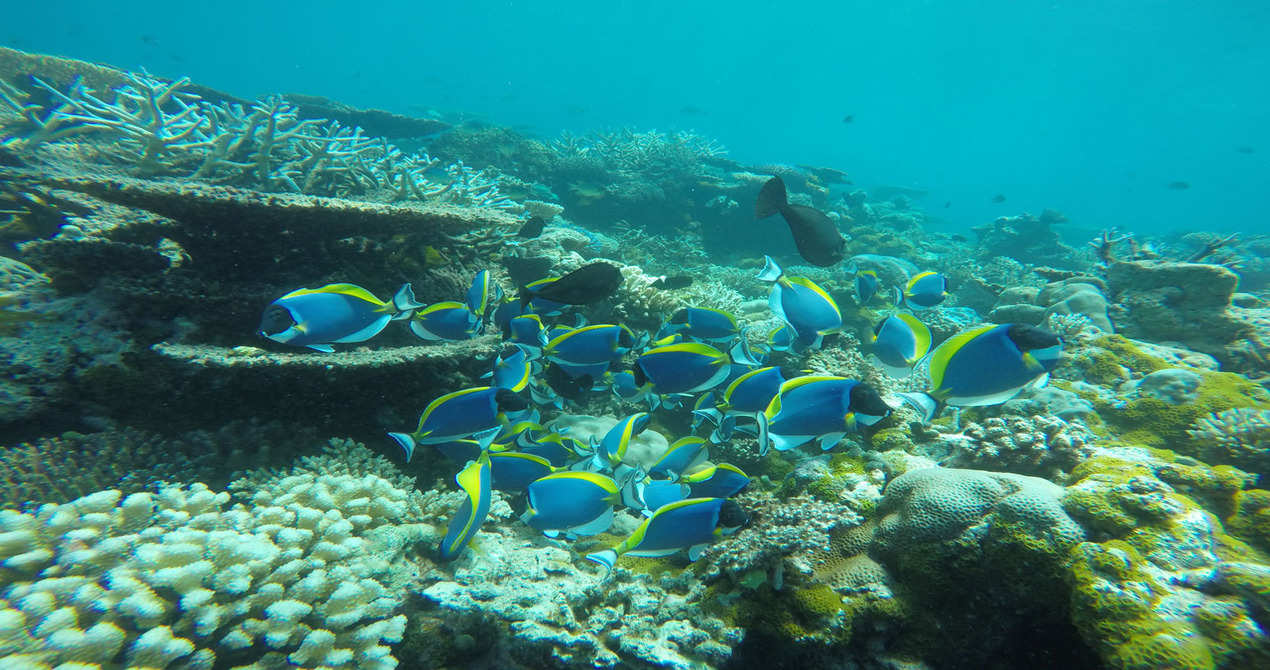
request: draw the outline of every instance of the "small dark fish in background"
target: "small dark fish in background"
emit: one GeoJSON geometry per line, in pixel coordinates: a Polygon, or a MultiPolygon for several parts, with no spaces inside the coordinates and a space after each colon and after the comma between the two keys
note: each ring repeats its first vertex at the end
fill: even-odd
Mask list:
{"type": "Polygon", "coordinates": [[[1170,190],[1186,190],[1190,188],[1189,182],[1181,181],[1174,181],[1176,182],[1167,183],[1165,187],[1170,190]]]}
{"type": "Polygon", "coordinates": [[[1247,155],[1255,153],[1256,149],[1252,146],[1236,146],[1235,149],[1236,152],[1247,155]]]}
{"type": "Polygon", "coordinates": [[[1002,194],[995,194],[991,199],[991,203],[1001,203],[1006,201],[1006,196],[1002,194]]]}
{"type": "Polygon", "coordinates": [[[685,288],[693,284],[693,277],[686,275],[681,275],[662,278],[657,280],[652,284],[653,288],[660,290],[671,290],[685,288]]]}
{"type": "Polygon", "coordinates": [[[968,241],[966,237],[962,235],[958,234],[950,235],[950,239],[956,242],[964,242],[968,241]]]}
{"type": "Polygon", "coordinates": [[[590,375],[585,374],[575,379],[559,366],[554,364],[549,364],[545,372],[545,380],[550,388],[562,397],[570,400],[577,401],[592,387],[593,381],[590,375]]]}
{"type": "Polygon", "coordinates": [[[948,209],[951,205],[951,201],[946,201],[943,207],[944,209],[948,209]]]}
{"type": "Polygon", "coordinates": [[[533,297],[570,305],[584,305],[594,303],[611,296],[622,283],[623,277],[619,268],[615,265],[603,262],[598,262],[583,267],[571,272],[533,292],[522,289],[521,296],[522,305],[527,304],[533,297]]]}
{"type": "Polygon", "coordinates": [[[517,232],[518,237],[531,239],[539,237],[543,231],[547,221],[541,217],[531,217],[517,232]]]}
{"type": "Polygon", "coordinates": [[[153,46],[159,46],[160,42],[155,38],[149,35],[144,35],[144,34],[139,37],[140,41],[148,45],[153,46]]]}
{"type": "Polygon", "coordinates": [[[854,118],[853,114],[849,115],[847,115],[843,118],[842,122],[845,124],[849,124],[853,122],[854,118]]]}
{"type": "Polygon", "coordinates": [[[685,105],[680,108],[679,113],[688,116],[699,116],[708,115],[710,111],[689,105],[685,105]]]}
{"type": "Polygon", "coordinates": [[[780,177],[774,176],[762,187],[756,203],[755,214],[757,219],[767,218],[779,212],[787,222],[800,255],[808,262],[819,267],[832,266],[843,258],[845,240],[839,232],[835,223],[825,214],[811,207],[788,203],[786,186],[780,177]]]}

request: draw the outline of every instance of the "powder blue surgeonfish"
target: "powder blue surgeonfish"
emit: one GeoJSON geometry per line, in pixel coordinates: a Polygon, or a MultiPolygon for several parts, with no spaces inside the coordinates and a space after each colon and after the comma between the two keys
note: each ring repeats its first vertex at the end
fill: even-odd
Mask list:
{"type": "Polygon", "coordinates": [[[289,293],[274,301],[265,309],[257,332],[262,336],[281,343],[307,347],[327,353],[334,352],[332,344],[362,342],[380,333],[389,321],[405,319],[424,306],[416,301],[409,284],[402,286],[391,302],[383,302],[365,289],[352,284],[332,284],[315,289],[302,288],[289,293]]]}
{"type": "Polygon", "coordinates": [[[429,341],[441,341],[445,340],[458,341],[472,339],[480,332],[481,320],[479,316],[471,311],[465,303],[454,301],[446,301],[430,305],[416,312],[410,322],[410,329],[420,338],[429,341]]]}
{"type": "Polygon", "coordinates": [[[863,305],[868,303],[876,293],[880,280],[876,272],[869,270],[865,270],[857,273],[855,279],[855,288],[856,298],[859,304],[863,305]]]}
{"type": "Polygon", "coordinates": [[[712,342],[728,342],[741,333],[741,328],[734,315],[726,311],[702,307],[688,307],[679,310],[673,314],[667,325],[671,329],[697,341],[712,342]]]}
{"type": "Polygon", "coordinates": [[[962,407],[1002,404],[1026,388],[1044,384],[1050,371],[1058,364],[1062,353],[1062,340],[1053,333],[1028,324],[1014,323],[1001,325],[987,325],[961,333],[945,341],[932,352],[929,365],[932,389],[929,393],[900,393],[900,397],[919,411],[928,420],[934,417],[943,405],[962,407]]]}
{"type": "Polygon", "coordinates": [[[615,468],[622,463],[631,441],[646,429],[651,420],[651,416],[645,412],[641,412],[626,417],[617,422],[605,435],[602,439],[592,438],[592,446],[595,450],[592,463],[592,467],[597,470],[606,470],[615,468]]]}
{"type": "Polygon", "coordinates": [[[775,282],[769,300],[770,310],[789,326],[797,342],[804,347],[812,349],[819,348],[825,335],[839,331],[842,325],[841,313],[835,301],[823,288],[807,278],[785,276],[779,265],[771,257],[766,257],[766,266],[759,276],[762,281],[775,282]]]}
{"type": "Polygon", "coordinates": [[[832,449],[847,433],[856,431],[859,425],[871,425],[888,416],[891,410],[872,386],[855,380],[831,376],[806,376],[793,379],[782,384],[778,393],[763,414],[759,415],[759,446],[761,455],[766,453],[770,445],[780,451],[791,449],[817,439],[824,450],[832,449]]]}
{"type": "Polygon", "coordinates": [[[915,317],[905,313],[897,313],[886,318],[875,327],[872,340],[873,353],[883,370],[892,378],[904,378],[910,375],[915,364],[929,352],[931,344],[931,333],[928,327],[915,317]]]}
{"type": "Polygon", "coordinates": [[[519,393],[528,386],[533,375],[539,371],[539,365],[529,360],[529,355],[521,348],[514,346],[507,346],[497,357],[493,371],[482,376],[491,378],[493,386],[503,388],[519,393]]]}
{"type": "Polygon", "coordinates": [[[437,398],[428,405],[421,416],[417,429],[412,433],[389,433],[405,450],[408,463],[417,444],[436,444],[472,438],[477,440],[483,447],[488,446],[502,429],[510,423],[507,413],[519,414],[528,408],[528,403],[511,390],[497,387],[479,387],[457,391],[437,398]]]}
{"type": "Polygon", "coordinates": [[[725,380],[730,373],[731,362],[727,354],[703,343],[685,342],[652,348],[638,357],[632,371],[638,384],[642,387],[647,383],[651,383],[656,394],[679,394],[694,393],[712,388],[725,380]]]}
{"type": "Polygon", "coordinates": [[[736,466],[726,463],[721,463],[692,473],[682,478],[682,482],[688,485],[690,497],[699,498],[707,497],[718,498],[728,498],[744,489],[752,480],[741,470],[736,466]]]}
{"type": "Polygon", "coordinates": [[[488,454],[492,477],[492,489],[509,492],[522,492],[533,482],[551,474],[555,469],[547,459],[541,456],[520,452],[492,452],[488,454]]]}
{"type": "MultiPolygon", "coordinates": [[[[582,367],[599,365],[606,366],[621,357],[637,344],[634,334],[624,325],[596,324],[568,330],[552,337],[542,352],[544,356],[556,363],[568,366],[582,367]]],[[[602,372],[594,377],[602,376],[602,372]]]]}
{"type": "Polygon", "coordinates": [[[895,290],[895,302],[897,306],[903,306],[916,311],[927,309],[935,306],[943,302],[947,295],[947,278],[939,273],[927,271],[918,274],[909,279],[905,287],[901,288],[897,286],[895,290]]]}
{"type": "Polygon", "coordinates": [[[491,470],[488,457],[483,454],[480,458],[469,463],[456,477],[456,482],[467,496],[448,524],[447,530],[439,549],[439,559],[443,562],[457,558],[473,539],[487,516],[491,498],[491,470]]]}
{"type": "Polygon", "coordinates": [[[528,508],[520,520],[550,537],[555,537],[561,533],[573,535],[592,535],[607,531],[613,519],[613,506],[621,501],[617,483],[610,477],[598,473],[570,471],[555,473],[534,481],[527,488],[528,508]]]}
{"type": "Polygon", "coordinates": [[[672,555],[683,549],[689,549],[689,560],[696,560],[707,545],[738,530],[749,521],[749,517],[734,500],[715,498],[691,498],[663,505],[647,519],[623,542],[609,549],[586,555],[587,559],[605,567],[607,575],[620,555],[655,557],[672,555]]]}

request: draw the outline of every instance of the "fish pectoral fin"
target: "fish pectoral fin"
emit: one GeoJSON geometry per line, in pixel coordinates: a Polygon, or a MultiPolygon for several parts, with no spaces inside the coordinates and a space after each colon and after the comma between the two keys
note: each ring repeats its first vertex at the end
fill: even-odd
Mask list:
{"type": "Polygon", "coordinates": [[[612,525],[614,518],[614,510],[610,505],[606,511],[595,519],[582,525],[570,529],[571,534],[581,536],[590,536],[599,534],[608,530],[612,525]]]}
{"type": "Polygon", "coordinates": [[[690,561],[694,561],[698,560],[708,546],[708,544],[698,544],[689,548],[688,553],[688,557],[690,561]]]}
{"type": "Polygon", "coordinates": [[[828,451],[832,449],[845,438],[846,432],[836,432],[821,436],[819,440],[820,447],[824,451],[828,451]]]}

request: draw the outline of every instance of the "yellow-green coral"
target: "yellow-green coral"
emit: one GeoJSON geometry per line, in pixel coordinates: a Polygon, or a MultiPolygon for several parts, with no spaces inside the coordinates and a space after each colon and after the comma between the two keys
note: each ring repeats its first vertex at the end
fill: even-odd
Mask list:
{"type": "Polygon", "coordinates": [[[1270,398],[1260,386],[1239,375],[1224,372],[1196,371],[1202,379],[1195,402],[1176,406],[1154,397],[1141,397],[1121,404],[1099,398],[1093,401],[1098,413],[1119,437],[1128,442],[1151,446],[1173,448],[1185,454],[1194,450],[1187,431],[1199,418],[1211,412],[1218,412],[1239,407],[1270,407],[1270,398]]]}
{"type": "Polygon", "coordinates": [[[1234,511],[1225,521],[1227,528],[1242,539],[1250,543],[1263,551],[1270,552],[1270,491],[1258,489],[1237,492],[1234,498],[1234,511]]]}

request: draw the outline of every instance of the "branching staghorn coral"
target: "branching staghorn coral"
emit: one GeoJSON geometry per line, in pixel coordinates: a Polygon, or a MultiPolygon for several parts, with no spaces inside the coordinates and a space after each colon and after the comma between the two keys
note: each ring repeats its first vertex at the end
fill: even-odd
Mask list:
{"type": "Polygon", "coordinates": [[[212,104],[186,89],[190,82],[185,78],[168,83],[144,73],[127,73],[129,83],[114,90],[112,99],[97,95],[77,80],[66,92],[37,79],[32,80],[47,91],[58,105],[47,109],[31,103],[21,90],[7,83],[0,85],[0,102],[22,118],[30,130],[7,137],[0,146],[31,155],[45,145],[88,133],[104,140],[102,154],[131,168],[139,177],[179,176],[266,190],[341,197],[363,195],[378,188],[392,192],[393,199],[496,208],[519,213],[522,207],[500,193],[498,179],[459,163],[443,167],[426,154],[406,154],[384,140],[366,137],[360,128],[351,128],[334,121],[300,118],[298,109],[279,96],[270,96],[247,107],[236,104],[212,104]],[[443,171],[442,180],[430,175],[443,171]]]}
{"type": "Polygon", "coordinates": [[[689,131],[674,131],[668,134],[654,130],[639,132],[629,128],[611,132],[595,131],[580,137],[566,132],[551,145],[562,156],[583,156],[595,159],[607,170],[619,173],[658,177],[690,176],[697,173],[705,159],[719,156],[728,153],[713,141],[689,131]]]}

